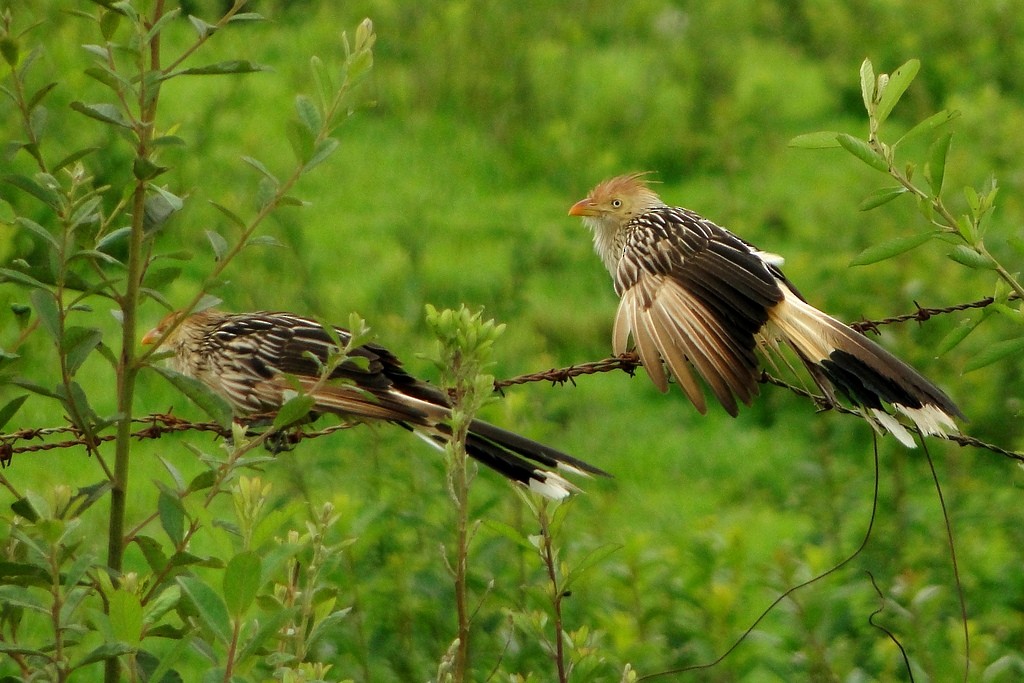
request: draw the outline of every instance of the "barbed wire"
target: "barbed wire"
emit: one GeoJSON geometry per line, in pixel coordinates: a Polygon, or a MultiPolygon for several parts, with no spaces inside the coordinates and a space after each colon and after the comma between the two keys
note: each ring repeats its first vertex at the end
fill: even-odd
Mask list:
{"type": "MultiPolygon", "coordinates": [[[[0,435],[0,466],[9,466],[15,454],[95,445],[117,439],[115,434],[87,436],[75,426],[66,425],[61,427],[28,428],[0,435]],[[65,439],[57,441],[47,440],[60,435],[69,435],[65,439]],[[19,446],[15,444],[38,440],[42,442],[19,446]]],[[[495,381],[495,391],[500,392],[506,387],[537,382],[549,382],[553,385],[575,384],[575,377],[617,371],[622,371],[632,376],[642,364],[635,353],[629,352],[616,357],[521,375],[495,381]]],[[[211,432],[223,438],[232,438],[231,430],[213,422],[195,422],[167,413],[155,413],[132,421],[141,427],[132,432],[132,437],[139,440],[157,439],[168,433],[190,431],[211,432]]],[[[991,296],[980,300],[941,308],[924,308],[915,301],[916,312],[875,320],[863,320],[849,325],[863,334],[872,331],[879,334],[878,327],[912,321],[925,322],[933,317],[971,309],[985,308],[995,302],[991,296]]],[[[780,387],[813,402],[822,410],[834,410],[840,413],[860,416],[858,410],[829,402],[827,398],[763,371],[758,382],[780,387]]],[[[346,422],[317,430],[290,429],[282,434],[278,444],[290,447],[303,440],[317,438],[355,426],[355,422],[346,422]]],[[[980,448],[1024,463],[1024,452],[1007,449],[963,434],[948,434],[945,439],[965,447],[980,448]]],[[[274,415],[249,416],[248,424],[270,423],[274,415]]]]}

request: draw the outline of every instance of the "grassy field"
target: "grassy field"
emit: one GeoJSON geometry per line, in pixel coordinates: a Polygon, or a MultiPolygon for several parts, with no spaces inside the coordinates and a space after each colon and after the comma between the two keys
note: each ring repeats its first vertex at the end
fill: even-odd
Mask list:
{"type": "MultiPolygon", "coordinates": [[[[269,66],[266,72],[169,80],[162,93],[159,125],[186,141],[161,151],[162,184],[187,200],[155,240],[156,250],[193,252],[163,295],[173,306],[187,304],[215,264],[204,230],[234,238],[233,228],[210,201],[252,215],[260,175],[240,159],[250,155],[280,174],[294,162],[288,135],[296,92],[312,92],[310,56],[336,67],[343,59],[338,35],[369,15],[378,34],[372,74],[355,100],[359,110],[336,131],[340,150],[293,189],[309,205],[278,210],[259,229],[283,246],[246,248],[227,270],[217,294],[231,310],[284,309],[344,323],[356,311],[415,374],[437,380],[423,306],[470,306],[507,325],[490,371],[499,379],[607,357],[617,299],[588,235],[567,208],[606,175],[654,170],[666,200],[698,210],[762,247],[786,255],[786,272],[812,303],[850,321],[978,300],[994,292],[994,276],[953,263],[939,241],[869,267],[848,265],[866,247],[930,228],[909,199],[861,213],[857,205],[886,179],[839,150],[809,151],[786,147],[793,135],[826,129],[865,134],[856,69],[869,56],[881,72],[920,57],[921,73],[892,117],[893,136],[942,107],[960,110],[947,166],[948,201],[964,213],[961,187],[999,178],[998,209],[989,220],[989,247],[1015,271],[1024,196],[1020,54],[1024,29],[1020,3],[980,3],[955,22],[937,9],[841,3],[825,13],[810,4],[721,2],[705,8],[659,3],[572,3],[556,8],[479,7],[469,2],[406,4],[379,0],[348,3],[257,3],[270,22],[234,27],[214,35],[194,64],[244,58],[269,66]]],[[[615,476],[583,482],[584,493],[556,508],[558,571],[574,577],[562,614],[573,681],[619,681],[627,665],[643,676],[713,662],[746,633],[744,641],[714,666],[658,680],[738,681],[907,680],[904,649],[915,680],[960,680],[965,667],[961,588],[970,636],[970,681],[1012,681],[1024,674],[1022,469],[996,453],[935,440],[912,452],[886,437],[875,447],[869,426],[771,385],[735,420],[717,408],[700,417],[678,390],[661,396],[642,373],[589,375],[564,386],[540,382],[509,388],[482,416],[591,461],[615,476]],[[955,538],[958,585],[929,459],[934,463],[955,538]],[[842,563],[842,567],[787,597],[756,621],[787,590],[842,563]]],[[[257,654],[235,680],[433,681],[455,633],[452,585],[443,557],[453,544],[453,512],[442,458],[402,430],[385,425],[344,430],[234,473],[269,483],[258,533],[268,558],[290,529],[305,535],[326,502],[337,518],[291,567],[299,574],[322,547],[317,604],[343,611],[304,656],[332,668],[289,680],[267,652],[257,654]]],[[[496,475],[482,470],[472,484],[471,519],[481,521],[468,553],[474,607],[471,680],[555,681],[551,587],[531,539],[540,532],[530,506],[496,475]]],[[[965,432],[1008,449],[1022,448],[1020,354],[968,373],[970,360],[997,342],[1021,336],[1014,303],[945,355],[935,348],[974,311],[886,327],[880,340],[946,389],[969,417],[965,432]]],[[[102,41],[94,25],[74,15],[11,2],[17,27],[43,21],[23,42],[44,45],[32,83],[60,80],[49,99],[45,156],[53,159],[85,145],[101,148],[85,160],[111,207],[131,180],[133,151],[124,136],[67,109],[72,101],[99,102],[110,94],[81,72],[93,62],[78,46],[102,41]]],[[[1,534],[8,563],[27,561],[12,503],[30,492],[42,507],[58,508],[62,485],[77,489],[104,480],[98,461],[73,448],[17,454],[5,470],[1,534]]],[[[174,487],[173,467],[188,482],[226,452],[208,433],[189,432],[133,443],[128,506],[129,527],[158,511],[160,484],[174,487]]],[[[53,344],[38,329],[23,342],[11,305],[30,303],[28,290],[9,280],[0,285],[0,346],[21,354],[0,369],[0,405],[24,393],[15,376],[52,388],[59,380],[53,344]]],[[[174,662],[182,680],[218,680],[226,655],[189,604],[153,618],[175,637],[146,636],[135,648],[174,662]]],[[[214,560],[181,569],[220,590],[224,563],[240,549],[237,498],[225,493],[204,511],[187,505],[185,518],[203,521],[187,552],[214,560]]],[[[207,418],[154,372],[141,373],[134,412],[207,418]]],[[[111,365],[93,352],[76,377],[99,416],[116,413],[111,365]]],[[[82,514],[72,554],[103,566],[108,509],[103,500],[82,514]]],[[[48,621],[29,610],[22,626],[0,608],[0,645],[29,642],[43,649],[54,638],[48,621]]],[[[59,403],[33,394],[3,431],[64,424],[59,403]]],[[[117,636],[102,632],[103,605],[93,597],[80,607],[79,657],[117,636]]],[[[0,258],[43,263],[38,238],[7,224],[0,231],[0,258]]],[[[5,207],[50,228],[55,221],[40,203],[6,183],[0,190],[5,207]]],[[[98,327],[116,354],[119,337],[109,301],[94,297],[78,319],[98,327]]],[[[248,618],[266,621],[282,599],[268,578],[248,618]]],[[[153,568],[139,545],[130,545],[124,561],[144,590],[153,568]]],[[[178,18],[167,28],[168,51],[193,39],[190,23],[178,18]]],[[[4,101],[4,140],[22,139],[17,110],[4,101]]],[[[21,152],[1,161],[5,173],[34,173],[31,157],[21,152]]],[[[149,299],[140,308],[143,330],[165,313],[149,299]]],[[[14,680],[25,671],[0,653],[0,680],[14,680]]],[[[216,3],[190,3],[185,10],[215,20],[216,3]]],[[[91,664],[70,680],[99,680],[100,664],[91,664]]],[[[907,150],[908,159],[928,158],[928,139],[907,150]]],[[[146,533],[168,546],[157,514],[146,533]]]]}

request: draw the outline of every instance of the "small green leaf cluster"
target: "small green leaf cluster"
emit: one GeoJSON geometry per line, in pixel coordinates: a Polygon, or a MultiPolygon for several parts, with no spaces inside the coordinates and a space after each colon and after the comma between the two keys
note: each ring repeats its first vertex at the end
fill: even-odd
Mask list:
{"type": "Polygon", "coordinates": [[[457,408],[467,412],[474,412],[492,397],[494,377],[484,372],[492,363],[494,341],[505,331],[505,325],[496,323],[493,319],[485,320],[482,311],[472,312],[465,304],[456,309],[439,310],[428,304],[426,308],[427,325],[438,340],[437,350],[432,360],[442,375],[441,383],[452,391],[456,397],[457,408]]]}
{"type": "Polygon", "coordinates": [[[58,485],[44,497],[30,492],[15,504],[16,521],[3,549],[0,624],[4,636],[0,649],[16,662],[25,680],[64,680],[75,672],[88,672],[95,664],[119,658],[131,679],[182,681],[181,658],[192,647],[206,659],[209,671],[203,681],[244,681],[269,677],[297,680],[317,670],[319,678],[331,667],[315,660],[316,647],[345,617],[349,609],[337,607],[337,590],[324,582],[323,574],[334,566],[350,540],[333,540],[338,517],[329,505],[312,515],[304,531],[284,529],[282,525],[302,513],[297,505],[287,509],[266,509],[272,485],[242,475],[231,485],[208,470],[186,484],[175,467],[163,461],[176,484],[161,487],[157,511],[130,531],[128,542],[138,548],[146,563],[137,570],[113,577],[84,535],[81,515],[103,497],[109,487],[104,484],[73,494],[68,486],[58,485]],[[233,500],[234,517],[223,516],[214,501],[223,499],[222,493],[233,500]],[[216,554],[195,553],[190,547],[209,544],[222,550],[216,554]],[[48,632],[52,640],[38,640],[31,635],[48,632]],[[147,532],[158,519],[161,535],[147,532]]]}
{"type": "Polygon", "coordinates": [[[562,683],[579,678],[589,679],[606,669],[602,636],[585,625],[573,630],[566,628],[563,605],[573,594],[574,585],[590,570],[603,563],[620,548],[615,544],[603,544],[589,551],[576,562],[562,559],[562,536],[572,501],[556,503],[534,497],[523,491],[517,491],[522,503],[537,527],[538,534],[525,534],[512,526],[493,520],[484,520],[484,527],[510,540],[539,560],[547,580],[545,585],[529,587],[529,591],[534,594],[535,606],[507,610],[512,626],[529,641],[542,645],[562,683]]]}

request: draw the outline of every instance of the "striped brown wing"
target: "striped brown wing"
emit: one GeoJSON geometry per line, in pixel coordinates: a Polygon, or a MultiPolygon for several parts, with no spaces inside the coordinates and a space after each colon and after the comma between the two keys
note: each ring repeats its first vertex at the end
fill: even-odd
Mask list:
{"type": "Polygon", "coordinates": [[[748,405],[758,391],[757,333],[768,319],[768,310],[784,297],[770,266],[748,244],[726,230],[692,212],[680,208],[661,207],[631,220],[614,282],[621,301],[615,324],[614,343],[616,353],[624,352],[627,338],[631,333],[638,352],[654,383],[663,391],[667,389],[667,379],[661,364],[663,360],[693,403],[703,413],[706,409],[702,391],[690,372],[691,365],[705,381],[724,408],[734,416],[737,412],[736,397],[748,405]]]}
{"type": "MultiPolygon", "coordinates": [[[[337,344],[318,321],[286,313],[258,312],[228,316],[208,334],[211,348],[222,349],[214,363],[229,391],[236,378],[249,380],[248,394],[239,389],[237,393],[245,413],[277,409],[281,402],[281,392],[290,386],[286,376],[293,376],[306,391],[313,390],[322,372],[322,366],[337,349],[337,344]]],[[[350,358],[335,368],[329,379],[349,381],[322,384],[315,395],[318,410],[374,419],[420,421],[424,416],[424,412],[403,398],[400,394],[416,395],[428,402],[436,391],[405,373],[398,359],[381,346],[367,345],[350,350],[350,358]],[[402,388],[401,394],[391,389],[397,385],[402,388]]],[[[335,328],[340,343],[345,345],[351,336],[345,329],[335,328]]]]}

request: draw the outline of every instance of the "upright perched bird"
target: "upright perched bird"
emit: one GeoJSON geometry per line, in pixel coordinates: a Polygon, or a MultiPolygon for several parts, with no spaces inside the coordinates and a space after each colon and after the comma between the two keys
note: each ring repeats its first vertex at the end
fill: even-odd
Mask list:
{"type": "MultiPolygon", "coordinates": [[[[169,362],[177,372],[201,381],[228,402],[237,416],[277,411],[296,383],[316,401],[311,412],[336,414],[350,419],[393,422],[415,433],[439,448],[452,438],[450,426],[451,404],[443,391],[406,373],[400,361],[387,349],[372,343],[357,347],[321,382],[324,365],[337,345],[320,322],[285,312],[259,312],[236,314],[207,310],[182,318],[181,313],[171,313],[143,337],[142,344],[154,344],[170,330],[160,347],[173,352],[169,362]]],[[[511,480],[553,499],[560,499],[578,489],[555,470],[580,475],[594,474],[607,476],[605,472],[567,454],[481,420],[471,422],[466,445],[467,454],[511,480]]],[[[351,336],[345,329],[333,328],[343,346],[351,336]]]]}
{"type": "Polygon", "coordinates": [[[606,179],[569,210],[569,215],[581,217],[593,234],[595,249],[613,278],[615,289],[621,299],[614,325],[613,348],[616,355],[625,352],[631,334],[638,354],[653,383],[663,392],[669,386],[663,362],[700,413],[707,412],[703,392],[690,369],[695,369],[730,415],[737,415],[737,399],[748,405],[758,393],[759,365],[757,351],[777,353],[780,340],[792,348],[826,397],[834,404],[836,390],[860,407],[860,412],[876,430],[885,429],[910,448],[915,445],[912,435],[896,417],[886,411],[885,403],[909,418],[922,433],[942,436],[957,431],[954,418],[964,416],[949,397],[914,369],[851,328],[808,304],[780,270],[781,257],[761,250],[691,210],[666,205],[644,180],[644,173],[606,179]]]}

